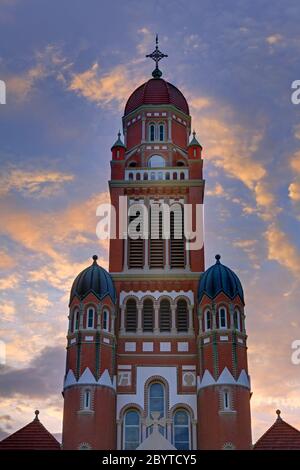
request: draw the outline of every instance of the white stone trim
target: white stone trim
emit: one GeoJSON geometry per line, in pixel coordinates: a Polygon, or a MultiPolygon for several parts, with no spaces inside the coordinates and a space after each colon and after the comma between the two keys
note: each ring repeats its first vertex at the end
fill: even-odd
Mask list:
{"type": "Polygon", "coordinates": [[[174,300],[178,297],[182,296],[188,298],[192,306],[193,304],[194,306],[194,295],[193,291],[189,290],[190,291],[171,291],[169,292],[165,290],[163,291],[152,291],[149,290],[145,291],[131,291],[127,292],[123,291],[120,292],[119,300],[120,304],[123,304],[124,300],[128,297],[133,296],[140,300],[144,297],[149,296],[153,297],[157,301],[160,297],[165,296],[169,297],[174,300]]]}

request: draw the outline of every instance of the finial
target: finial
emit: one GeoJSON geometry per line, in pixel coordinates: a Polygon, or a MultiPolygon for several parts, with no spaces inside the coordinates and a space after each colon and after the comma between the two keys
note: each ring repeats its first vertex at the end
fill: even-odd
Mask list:
{"type": "Polygon", "coordinates": [[[196,134],[195,130],[193,130],[193,134],[192,132],[193,136],[194,139],[196,135],[196,134]]]}
{"type": "Polygon", "coordinates": [[[121,134],[120,129],[118,132],[118,137],[120,140],[121,134]]]}
{"type": "Polygon", "coordinates": [[[218,254],[215,255],[216,263],[219,264],[220,264],[220,262],[221,256],[218,254]]]}
{"type": "Polygon", "coordinates": [[[92,259],[94,260],[93,263],[93,264],[97,264],[98,255],[97,257],[97,255],[93,255],[92,259]]]}
{"type": "Polygon", "coordinates": [[[161,52],[158,47],[158,34],[156,34],[156,46],[154,51],[150,54],[146,55],[147,59],[148,57],[155,61],[156,65],[156,66],[153,72],[152,71],[152,76],[155,78],[159,78],[162,76],[162,72],[160,71],[158,67],[158,63],[162,58],[167,57],[168,57],[168,55],[161,52]]]}
{"type": "Polygon", "coordinates": [[[277,421],[282,420],[281,415],[280,417],[281,413],[281,410],[277,409],[276,411],[277,417],[277,421]]]}
{"type": "Polygon", "coordinates": [[[35,416],[34,420],[39,421],[39,420],[38,416],[40,412],[38,411],[40,410],[35,410],[35,416]]]}

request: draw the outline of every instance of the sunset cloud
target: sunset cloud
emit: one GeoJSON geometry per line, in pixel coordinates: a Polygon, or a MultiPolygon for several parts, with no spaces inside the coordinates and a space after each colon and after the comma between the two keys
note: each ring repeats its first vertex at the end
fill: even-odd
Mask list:
{"type": "Polygon", "coordinates": [[[14,168],[16,169],[3,170],[0,176],[0,197],[11,191],[17,191],[26,196],[41,197],[49,197],[55,195],[64,184],[74,180],[74,175],[62,174],[64,173],[53,171],[25,171],[14,168]]]}

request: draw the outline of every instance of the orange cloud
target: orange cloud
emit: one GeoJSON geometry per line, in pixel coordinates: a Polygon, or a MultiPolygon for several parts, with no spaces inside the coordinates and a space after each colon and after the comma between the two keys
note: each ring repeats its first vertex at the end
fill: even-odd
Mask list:
{"type": "Polygon", "coordinates": [[[73,175],[64,174],[56,171],[24,171],[20,169],[13,169],[3,172],[0,176],[0,196],[2,196],[13,190],[19,191],[24,195],[43,197],[47,197],[52,196],[57,193],[57,192],[65,182],[69,182],[75,180],[73,175]]]}

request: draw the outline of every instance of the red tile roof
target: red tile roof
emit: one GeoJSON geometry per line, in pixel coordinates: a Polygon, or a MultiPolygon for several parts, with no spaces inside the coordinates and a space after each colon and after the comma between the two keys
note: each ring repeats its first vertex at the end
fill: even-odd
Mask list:
{"type": "Polygon", "coordinates": [[[255,444],[253,448],[255,450],[300,450],[300,432],[295,428],[284,421],[280,416],[280,412],[278,409],[276,412],[278,416],[275,422],[262,436],[255,444]]]}
{"type": "Polygon", "coordinates": [[[0,450],[60,450],[60,444],[53,436],[43,425],[38,418],[39,411],[34,412],[36,415],[34,420],[19,430],[9,436],[0,442],[0,450]]]}

